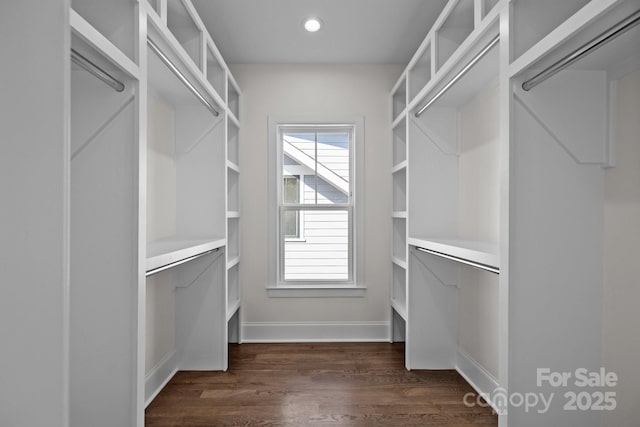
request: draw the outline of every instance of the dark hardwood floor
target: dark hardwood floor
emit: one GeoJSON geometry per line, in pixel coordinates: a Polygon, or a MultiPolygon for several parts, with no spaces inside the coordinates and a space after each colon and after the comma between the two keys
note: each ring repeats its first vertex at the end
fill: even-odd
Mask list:
{"type": "Polygon", "coordinates": [[[447,426],[452,427],[497,426],[497,417],[486,407],[467,407],[463,402],[463,395],[474,390],[454,371],[406,371],[404,367],[404,348],[402,344],[377,343],[320,343],[316,344],[246,344],[230,346],[228,372],[179,372],[148,407],[145,414],[146,426],[409,426],[447,426]]]}

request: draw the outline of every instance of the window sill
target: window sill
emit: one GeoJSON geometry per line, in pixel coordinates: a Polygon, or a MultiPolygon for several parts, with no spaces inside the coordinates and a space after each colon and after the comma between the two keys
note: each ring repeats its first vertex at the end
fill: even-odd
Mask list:
{"type": "Polygon", "coordinates": [[[316,297],[320,298],[325,297],[364,297],[366,291],[366,287],[360,286],[356,287],[334,286],[316,286],[311,285],[307,286],[289,286],[267,287],[267,296],[271,298],[312,298],[316,297]]]}

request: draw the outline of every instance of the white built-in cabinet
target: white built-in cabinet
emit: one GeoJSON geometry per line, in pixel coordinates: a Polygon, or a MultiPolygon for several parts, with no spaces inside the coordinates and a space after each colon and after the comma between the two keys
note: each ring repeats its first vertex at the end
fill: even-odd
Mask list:
{"type": "Polygon", "coordinates": [[[640,0],[501,1],[450,0],[391,92],[392,266],[391,288],[392,340],[405,341],[407,369],[456,369],[500,411],[500,426],[578,425],[599,427],[601,413],[591,410],[565,411],[563,393],[585,391],[570,381],[565,389],[537,383],[539,367],[555,372],[598,371],[602,365],[602,297],[604,168],[615,167],[615,81],[640,67],[640,26],[635,26],[532,88],[522,84],[625,19],[640,15],[640,0]],[[504,398],[533,392],[556,395],[556,400],[544,414],[504,398]]]}
{"type": "Polygon", "coordinates": [[[240,342],[240,164],[240,89],[189,0],[113,1],[73,0],[70,9],[70,46],[75,56],[70,67],[69,206],[69,418],[70,426],[143,426],[145,407],[177,370],[227,370],[229,342],[240,342]]]}

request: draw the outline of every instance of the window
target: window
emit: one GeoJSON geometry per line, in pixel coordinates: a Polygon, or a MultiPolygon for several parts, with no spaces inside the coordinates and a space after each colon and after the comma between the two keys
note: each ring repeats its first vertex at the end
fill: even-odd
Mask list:
{"type": "Polygon", "coordinates": [[[358,158],[361,142],[361,130],[357,128],[361,121],[310,122],[270,121],[271,190],[269,195],[272,207],[271,218],[272,224],[271,243],[272,283],[269,288],[304,289],[362,288],[358,283],[362,247],[361,218],[358,172],[363,168],[358,158]]]}

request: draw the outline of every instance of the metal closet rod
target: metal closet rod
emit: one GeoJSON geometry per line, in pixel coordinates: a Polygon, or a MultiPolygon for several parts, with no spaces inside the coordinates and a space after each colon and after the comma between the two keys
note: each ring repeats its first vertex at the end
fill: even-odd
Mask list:
{"type": "Polygon", "coordinates": [[[459,257],[428,249],[420,247],[416,247],[416,250],[457,262],[477,268],[486,271],[496,274],[499,274],[499,268],[469,260],[464,258],[459,257]]]}
{"type": "Polygon", "coordinates": [[[118,92],[122,92],[126,86],[107,72],[71,47],[71,61],[111,87],[118,92]]]}
{"type": "Polygon", "coordinates": [[[640,23],[640,9],[631,15],[586,43],[580,47],[559,60],[522,84],[522,89],[528,91],[565,68],[617,37],[634,27],[640,23]]]}
{"type": "Polygon", "coordinates": [[[153,275],[160,272],[183,264],[194,260],[207,255],[217,252],[219,248],[214,249],[210,250],[188,257],[171,263],[166,265],[161,266],[146,272],[146,277],[153,275]]]}
{"type": "Polygon", "coordinates": [[[415,117],[419,117],[423,112],[435,102],[452,86],[462,77],[499,41],[499,35],[496,35],[475,57],[439,91],[425,104],[415,113],[415,117]]]}
{"type": "Polygon", "coordinates": [[[151,39],[147,39],[148,44],[157,55],[162,61],[179,79],[217,118],[219,116],[219,112],[215,108],[208,100],[204,98],[201,94],[189,81],[182,73],[151,39]]]}

